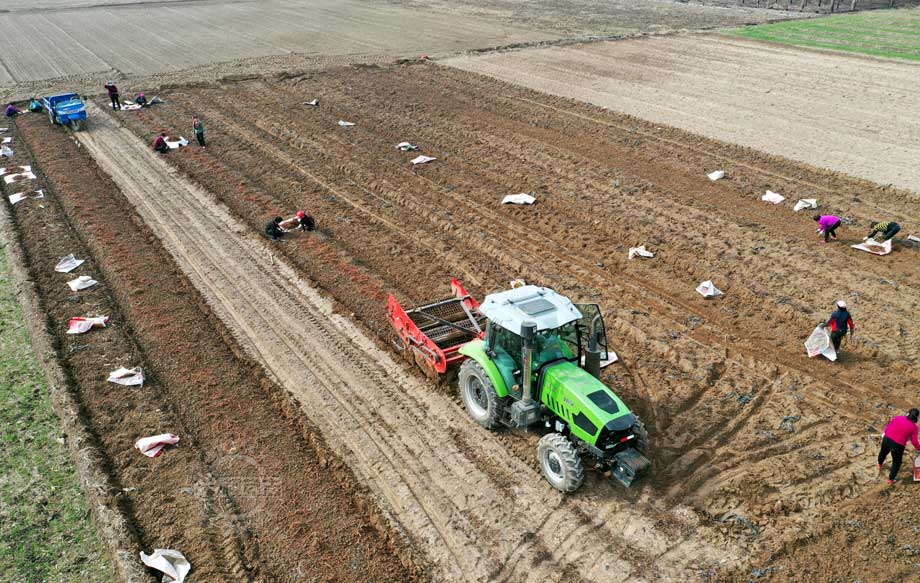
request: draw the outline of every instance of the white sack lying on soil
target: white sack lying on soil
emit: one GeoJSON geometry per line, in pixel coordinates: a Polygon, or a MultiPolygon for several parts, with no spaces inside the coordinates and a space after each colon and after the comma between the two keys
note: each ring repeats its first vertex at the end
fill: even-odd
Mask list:
{"type": "Polygon", "coordinates": [[[892,252],[892,240],[888,240],[881,244],[871,239],[861,244],[855,245],[851,245],[851,247],[859,250],[864,251],[878,255],[886,255],[892,252]]]}
{"type": "Polygon", "coordinates": [[[93,328],[99,327],[104,328],[109,320],[109,316],[102,316],[100,317],[75,317],[70,319],[67,334],[81,334],[87,332],[93,328]]]}
{"type": "Polygon", "coordinates": [[[162,453],[163,449],[166,445],[172,445],[176,444],[181,440],[178,436],[171,434],[163,434],[139,439],[134,446],[146,456],[153,458],[157,457],[162,453]]]}
{"type": "Polygon", "coordinates": [[[710,180],[712,181],[716,181],[721,179],[725,177],[725,172],[723,171],[715,171],[707,175],[710,180]]]}
{"type": "Polygon", "coordinates": [[[511,204],[528,205],[536,203],[536,198],[528,194],[524,193],[520,193],[518,194],[508,195],[503,198],[502,204],[511,204]]]}
{"type": "Polygon", "coordinates": [[[144,373],[140,367],[129,369],[122,367],[114,371],[110,372],[106,381],[126,386],[143,386],[144,380],[144,373]]]}
{"type": "Polygon", "coordinates": [[[695,290],[702,295],[707,298],[723,295],[723,292],[715,287],[714,283],[710,280],[706,280],[699,285],[695,290]]]}
{"type": "Polygon", "coordinates": [[[654,253],[647,251],[644,245],[640,245],[642,246],[630,248],[628,252],[628,258],[632,259],[637,256],[645,258],[650,258],[654,257],[654,253]]]}
{"type": "Polygon", "coordinates": [[[55,272],[68,273],[75,269],[85,262],[85,260],[75,258],[74,254],[71,254],[65,257],[62,257],[55,267],[55,272]]]}
{"type": "Polygon", "coordinates": [[[796,212],[807,209],[814,209],[818,208],[817,199],[800,199],[795,205],[793,209],[796,212]]]}
{"type": "Polygon", "coordinates": [[[783,202],[786,198],[779,194],[769,190],[767,190],[765,195],[763,195],[761,199],[766,202],[769,202],[773,204],[778,204],[783,202]]]}
{"type": "Polygon", "coordinates": [[[80,276],[73,280],[66,283],[72,291],[77,291],[85,289],[93,286],[99,283],[89,276],[80,276]]]}
{"type": "Polygon", "coordinates": [[[436,160],[438,158],[421,155],[411,160],[411,165],[425,164],[436,160]]]}
{"type": "Polygon", "coordinates": [[[180,136],[180,138],[176,141],[172,141],[166,140],[167,146],[171,149],[176,149],[182,147],[187,146],[189,142],[185,138],[180,136]]]}
{"type": "Polygon", "coordinates": [[[170,549],[155,549],[151,555],[147,555],[141,551],[140,554],[141,561],[148,567],[154,569],[163,573],[162,583],[183,583],[191,568],[190,562],[184,556],[181,552],[170,549]]]}
{"type": "Polygon", "coordinates": [[[342,127],[350,127],[355,126],[355,123],[350,122],[342,120],[338,120],[338,125],[342,127]]]}

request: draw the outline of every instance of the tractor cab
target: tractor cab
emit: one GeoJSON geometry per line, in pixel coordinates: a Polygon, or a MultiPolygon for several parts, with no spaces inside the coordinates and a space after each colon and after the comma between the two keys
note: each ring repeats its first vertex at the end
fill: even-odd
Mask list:
{"type": "Polygon", "coordinates": [[[599,307],[595,304],[575,304],[568,298],[548,288],[529,285],[489,295],[478,309],[488,320],[484,342],[485,350],[497,367],[513,399],[523,398],[524,340],[525,324],[535,325],[532,337],[530,372],[532,381],[538,385],[542,374],[550,365],[567,361],[580,365],[585,362],[585,353],[592,337],[596,342],[601,362],[610,362],[605,330],[599,307]]]}

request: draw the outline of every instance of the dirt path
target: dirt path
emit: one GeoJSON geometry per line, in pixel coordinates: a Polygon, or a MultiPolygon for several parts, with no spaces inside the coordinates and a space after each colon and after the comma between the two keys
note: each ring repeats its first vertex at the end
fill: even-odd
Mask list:
{"type": "Polygon", "coordinates": [[[920,64],[798,49],[723,37],[692,35],[530,50],[448,59],[448,64],[565,97],[569,97],[645,119],[877,182],[920,192],[920,171],[914,162],[920,155],[920,121],[902,112],[920,110],[920,98],[912,89],[920,76],[920,64]]]}
{"type": "Polygon", "coordinates": [[[360,480],[368,485],[389,517],[436,566],[440,579],[456,581],[571,581],[575,580],[636,581],[657,577],[675,578],[688,574],[693,566],[733,557],[729,549],[715,549],[683,535],[687,531],[665,532],[641,511],[645,502],[564,499],[542,481],[532,465],[512,453],[500,437],[474,427],[456,402],[403,372],[402,368],[344,318],[334,313],[331,303],[309,289],[280,258],[271,259],[266,245],[252,236],[204,191],[182,179],[127,129],[117,127],[106,114],[94,108],[95,126],[78,138],[119,185],[223,320],[294,396],[360,480]]]}

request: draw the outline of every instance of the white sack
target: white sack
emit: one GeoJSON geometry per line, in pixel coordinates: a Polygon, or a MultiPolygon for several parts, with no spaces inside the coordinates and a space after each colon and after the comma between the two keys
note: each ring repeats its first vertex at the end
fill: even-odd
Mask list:
{"type": "Polygon", "coordinates": [[[892,240],[890,239],[883,243],[879,243],[872,239],[870,239],[861,244],[855,245],[851,245],[853,248],[878,255],[886,255],[892,252],[892,240]]]}
{"type": "Polygon", "coordinates": [[[23,192],[17,193],[8,196],[11,205],[17,204],[29,198],[27,194],[23,192]]]}
{"type": "Polygon", "coordinates": [[[342,120],[338,120],[338,125],[342,127],[350,127],[355,126],[355,123],[350,122],[342,120]]]}
{"type": "Polygon", "coordinates": [[[85,260],[75,258],[74,254],[71,254],[65,257],[62,257],[55,267],[55,272],[68,273],[75,269],[85,262],[85,260]]]}
{"type": "Polygon", "coordinates": [[[773,204],[778,204],[783,202],[786,198],[779,194],[769,190],[767,190],[765,195],[761,197],[763,201],[772,203],[773,204]]]}
{"type": "Polygon", "coordinates": [[[111,371],[107,379],[110,382],[126,386],[142,386],[145,380],[143,370],[139,367],[129,369],[122,367],[112,372],[111,371]]]}
{"type": "Polygon", "coordinates": [[[70,319],[67,334],[81,334],[86,332],[95,327],[100,327],[104,328],[109,320],[109,316],[102,316],[100,317],[75,317],[70,319]]]}
{"type": "Polygon", "coordinates": [[[723,295],[723,292],[717,289],[714,284],[711,280],[706,280],[699,285],[695,290],[702,295],[707,298],[716,296],[723,295]]]}
{"type": "Polygon", "coordinates": [[[303,104],[308,106],[317,107],[319,106],[319,99],[314,99],[308,102],[304,102],[303,104]]]}
{"type": "Polygon", "coordinates": [[[637,256],[646,258],[650,258],[654,257],[654,253],[647,251],[644,245],[638,247],[630,248],[628,254],[629,259],[632,259],[637,256]]]}
{"type": "Polygon", "coordinates": [[[408,142],[402,142],[398,144],[397,143],[396,148],[401,151],[414,151],[418,150],[418,147],[408,142]]]}
{"type": "Polygon", "coordinates": [[[12,137],[4,137],[0,143],[4,145],[12,143],[13,139],[12,137]]]}
{"type": "Polygon", "coordinates": [[[712,181],[716,181],[721,179],[725,177],[725,172],[723,171],[715,171],[707,175],[710,180],[712,181]]]}
{"type": "Polygon", "coordinates": [[[528,205],[536,203],[536,198],[528,194],[524,193],[520,193],[518,194],[508,195],[503,198],[502,204],[511,204],[528,205]]]}
{"type": "Polygon", "coordinates": [[[411,164],[414,165],[429,163],[429,162],[437,160],[438,158],[421,155],[411,160],[411,164]]]}
{"type": "Polygon", "coordinates": [[[99,283],[90,277],[91,276],[80,276],[75,279],[68,282],[67,283],[71,290],[75,292],[81,290],[91,287],[99,283]]]}
{"type": "Polygon", "coordinates": [[[918,237],[914,235],[908,235],[907,239],[911,241],[920,243],[920,237],[918,237]]]}
{"type": "Polygon", "coordinates": [[[832,361],[834,361],[838,358],[831,342],[830,336],[826,328],[818,325],[806,341],[805,345],[807,353],[810,358],[821,355],[832,361]]]}
{"type": "Polygon", "coordinates": [[[183,137],[180,136],[177,141],[172,141],[166,140],[167,146],[171,149],[175,149],[186,146],[188,145],[188,141],[183,137]]]}
{"type": "Polygon", "coordinates": [[[180,438],[173,434],[162,434],[139,439],[134,446],[148,457],[154,458],[159,456],[166,445],[173,445],[179,442],[180,438]]]}
{"type": "Polygon", "coordinates": [[[7,127],[2,127],[4,128],[0,128],[0,133],[5,133],[7,132],[9,128],[7,127]]]}
{"type": "Polygon", "coordinates": [[[796,212],[806,209],[814,209],[818,208],[817,199],[800,199],[795,205],[793,209],[796,212]]]}
{"type": "Polygon", "coordinates": [[[14,156],[14,151],[6,145],[2,145],[1,147],[0,145],[0,156],[6,157],[10,157],[14,156]]]}
{"type": "Polygon", "coordinates": [[[155,549],[151,555],[147,555],[141,551],[140,556],[141,560],[146,566],[164,573],[161,583],[182,583],[191,569],[191,565],[181,552],[169,549],[155,549]]]}
{"type": "Polygon", "coordinates": [[[121,107],[121,110],[125,111],[129,111],[141,109],[143,107],[139,104],[135,103],[123,103],[121,107]]]}
{"type": "Polygon", "coordinates": [[[7,174],[7,168],[0,169],[0,176],[4,176],[4,183],[9,184],[23,180],[28,180],[37,178],[31,170],[31,166],[26,166],[19,166],[20,172],[11,174],[7,174]]]}

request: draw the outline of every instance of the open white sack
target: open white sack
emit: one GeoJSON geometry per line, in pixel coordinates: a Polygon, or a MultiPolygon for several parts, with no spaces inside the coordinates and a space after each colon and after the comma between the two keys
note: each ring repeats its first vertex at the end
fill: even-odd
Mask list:
{"type": "Polygon", "coordinates": [[[629,248],[628,254],[628,258],[632,259],[637,256],[645,258],[650,258],[654,257],[654,253],[647,251],[644,245],[637,247],[629,248]]]}
{"type": "Polygon", "coordinates": [[[9,196],[9,200],[12,206],[16,204],[30,198],[40,199],[44,198],[43,190],[36,190],[33,195],[30,195],[26,192],[16,193],[9,196]]]}
{"type": "Polygon", "coordinates": [[[55,267],[55,272],[68,273],[75,269],[85,262],[85,260],[75,258],[74,254],[71,254],[65,257],[62,257],[55,267]]]}
{"type": "Polygon", "coordinates": [[[129,369],[122,367],[114,371],[110,372],[106,381],[126,386],[143,386],[144,380],[145,380],[143,370],[139,367],[129,369]]]}
{"type": "Polygon", "coordinates": [[[807,209],[814,209],[818,208],[817,199],[800,199],[794,206],[793,210],[796,212],[807,209]]]}
{"type": "Polygon", "coordinates": [[[502,204],[507,204],[530,205],[536,203],[536,198],[528,194],[524,193],[520,193],[518,194],[508,195],[503,198],[502,204]]]}
{"type": "Polygon", "coordinates": [[[101,327],[104,328],[109,320],[109,316],[102,316],[100,317],[75,317],[70,319],[67,334],[81,334],[86,332],[93,328],[101,327]]]}
{"type": "Polygon", "coordinates": [[[320,103],[319,99],[313,99],[312,101],[302,103],[305,105],[313,107],[318,107],[320,103]]]}
{"type": "Polygon", "coordinates": [[[411,159],[411,164],[414,165],[425,164],[437,160],[437,158],[423,155],[420,155],[412,160],[411,159]]]}
{"type": "Polygon", "coordinates": [[[418,150],[418,147],[408,142],[402,142],[398,144],[397,143],[396,148],[401,151],[414,151],[418,150]]]}
{"type": "Polygon", "coordinates": [[[169,549],[155,549],[151,555],[147,555],[141,551],[140,554],[141,561],[148,567],[164,573],[161,583],[183,583],[191,568],[190,562],[184,556],[181,552],[169,549]]]}
{"type": "Polygon", "coordinates": [[[354,123],[342,120],[338,120],[338,125],[342,127],[351,127],[357,125],[354,123]]]}
{"type": "Polygon", "coordinates": [[[783,202],[786,198],[779,194],[769,190],[767,190],[765,195],[763,195],[761,199],[766,202],[774,204],[778,204],[783,202]]]}
{"type": "Polygon", "coordinates": [[[706,280],[699,285],[695,290],[706,298],[715,297],[723,294],[723,292],[715,287],[714,283],[710,280],[706,280]]]}
{"type": "Polygon", "coordinates": [[[90,276],[80,276],[73,280],[66,283],[72,291],[77,291],[85,289],[93,286],[99,283],[90,276]]]}
{"type": "Polygon", "coordinates": [[[178,140],[172,141],[166,140],[167,146],[171,149],[176,149],[182,147],[187,146],[189,142],[185,138],[180,136],[178,140]]]}
{"type": "Polygon", "coordinates": [[[18,166],[20,172],[9,174],[11,170],[8,168],[4,168],[0,169],[0,176],[3,176],[4,183],[10,184],[24,180],[29,180],[37,178],[28,164],[24,166],[18,166]]]}
{"type": "Polygon", "coordinates": [[[892,240],[888,240],[883,243],[879,243],[871,239],[870,239],[861,244],[850,246],[853,248],[878,255],[888,255],[892,250],[892,240]]]}
{"type": "Polygon", "coordinates": [[[166,445],[173,445],[179,442],[180,438],[172,433],[164,434],[142,438],[136,442],[135,447],[143,454],[148,457],[154,458],[159,456],[166,445]]]}
{"type": "Polygon", "coordinates": [[[13,139],[12,137],[4,137],[0,143],[0,144],[7,145],[12,143],[13,139]]]}
{"type": "Polygon", "coordinates": [[[913,235],[908,235],[907,239],[910,241],[920,243],[920,237],[913,235]]]}
{"type": "Polygon", "coordinates": [[[135,103],[123,103],[121,107],[122,112],[123,111],[129,111],[138,110],[142,108],[143,107],[139,104],[135,103]]]}
{"type": "Polygon", "coordinates": [[[819,325],[815,329],[808,338],[805,343],[807,353],[810,358],[821,355],[832,361],[837,360],[837,355],[834,349],[827,328],[819,325]]]}
{"type": "Polygon", "coordinates": [[[707,175],[710,180],[712,181],[716,181],[721,179],[725,177],[725,172],[720,170],[719,171],[715,171],[707,175]]]}
{"type": "Polygon", "coordinates": [[[6,145],[2,145],[1,147],[0,145],[0,156],[7,157],[12,157],[14,156],[14,152],[11,148],[6,145]]]}

